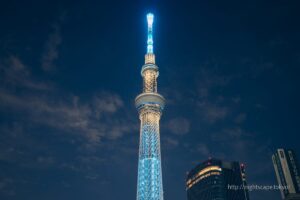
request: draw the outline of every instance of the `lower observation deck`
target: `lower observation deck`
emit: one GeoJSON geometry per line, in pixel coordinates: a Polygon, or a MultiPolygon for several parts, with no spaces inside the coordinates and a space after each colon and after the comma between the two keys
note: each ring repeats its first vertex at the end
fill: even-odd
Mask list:
{"type": "Polygon", "coordinates": [[[151,109],[151,107],[158,108],[161,112],[164,108],[165,104],[165,100],[163,96],[157,93],[143,93],[139,95],[138,95],[135,100],[135,105],[138,110],[140,110],[145,107],[149,106],[151,109]]]}

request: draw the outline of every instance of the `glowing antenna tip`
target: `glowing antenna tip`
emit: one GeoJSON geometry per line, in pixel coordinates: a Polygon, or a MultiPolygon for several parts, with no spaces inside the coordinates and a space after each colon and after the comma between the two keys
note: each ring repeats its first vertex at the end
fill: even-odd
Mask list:
{"type": "Polygon", "coordinates": [[[152,26],[154,19],[154,15],[152,13],[148,13],[147,16],[147,18],[148,26],[152,26]]]}

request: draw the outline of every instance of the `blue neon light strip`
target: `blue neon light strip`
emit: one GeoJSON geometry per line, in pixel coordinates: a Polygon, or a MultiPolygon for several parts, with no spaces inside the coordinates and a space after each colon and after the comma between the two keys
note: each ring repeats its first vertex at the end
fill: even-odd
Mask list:
{"type": "Polygon", "coordinates": [[[148,31],[147,46],[147,53],[153,53],[153,34],[152,27],[154,19],[154,15],[152,13],[148,13],[150,14],[147,14],[148,31]]]}

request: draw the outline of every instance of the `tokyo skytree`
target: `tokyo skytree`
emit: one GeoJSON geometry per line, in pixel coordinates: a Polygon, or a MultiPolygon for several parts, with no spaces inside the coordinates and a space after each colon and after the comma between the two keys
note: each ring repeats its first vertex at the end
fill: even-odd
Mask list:
{"type": "Polygon", "coordinates": [[[160,137],[160,132],[159,123],[165,103],[165,99],[157,91],[157,78],[159,74],[158,67],[155,63],[155,57],[153,49],[153,34],[152,27],[154,20],[154,15],[150,12],[147,16],[148,29],[147,46],[147,52],[145,56],[145,63],[142,67],[141,72],[143,79],[143,92],[135,98],[135,105],[139,113],[140,125],[139,157],[138,166],[137,200],[163,200],[163,190],[162,177],[161,160],[160,137]]]}

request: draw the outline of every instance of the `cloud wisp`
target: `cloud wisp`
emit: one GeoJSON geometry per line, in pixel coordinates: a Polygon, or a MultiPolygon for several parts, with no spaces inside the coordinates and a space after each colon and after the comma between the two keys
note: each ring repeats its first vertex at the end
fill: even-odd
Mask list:
{"type": "Polygon", "coordinates": [[[64,21],[65,21],[66,15],[65,13],[62,13],[59,17],[58,21],[52,25],[52,31],[48,36],[48,38],[46,42],[45,41],[45,45],[41,60],[42,68],[45,71],[51,71],[55,69],[56,68],[55,63],[55,62],[59,57],[59,47],[61,44],[63,40],[62,41],[61,27],[64,21]]]}
{"type": "Polygon", "coordinates": [[[183,135],[187,134],[190,130],[190,121],[188,119],[181,117],[177,117],[179,118],[174,118],[168,121],[166,127],[170,132],[176,135],[183,135]]]}
{"type": "Polygon", "coordinates": [[[0,80],[1,84],[0,91],[0,111],[6,112],[9,111],[12,116],[23,118],[28,124],[39,124],[51,127],[67,133],[78,134],[85,137],[90,144],[96,144],[100,142],[103,137],[112,140],[118,139],[126,133],[131,131],[137,127],[131,124],[126,110],[123,105],[124,103],[120,96],[112,92],[100,92],[92,96],[87,100],[84,101],[78,96],[66,93],[56,88],[51,87],[52,84],[34,80],[29,68],[16,56],[10,56],[4,63],[0,63],[0,70],[4,72],[0,80]]]}
{"type": "Polygon", "coordinates": [[[10,55],[8,58],[4,58],[0,63],[1,79],[2,88],[5,87],[9,87],[26,89],[33,90],[48,90],[52,89],[52,85],[48,83],[42,82],[35,80],[31,73],[29,69],[21,60],[18,56],[14,55],[10,55]]]}
{"type": "Polygon", "coordinates": [[[70,133],[77,133],[87,138],[90,143],[95,144],[99,143],[102,137],[105,137],[109,139],[116,139],[123,136],[124,133],[131,131],[134,127],[124,119],[116,117],[117,112],[122,108],[123,102],[118,95],[114,94],[105,93],[105,95],[97,95],[92,102],[82,103],[79,97],[74,96],[69,97],[70,100],[52,101],[47,97],[40,97],[28,95],[19,96],[10,93],[4,90],[2,90],[0,94],[0,100],[2,109],[10,109],[21,116],[23,114],[30,123],[39,123],[45,125],[70,133]]]}

